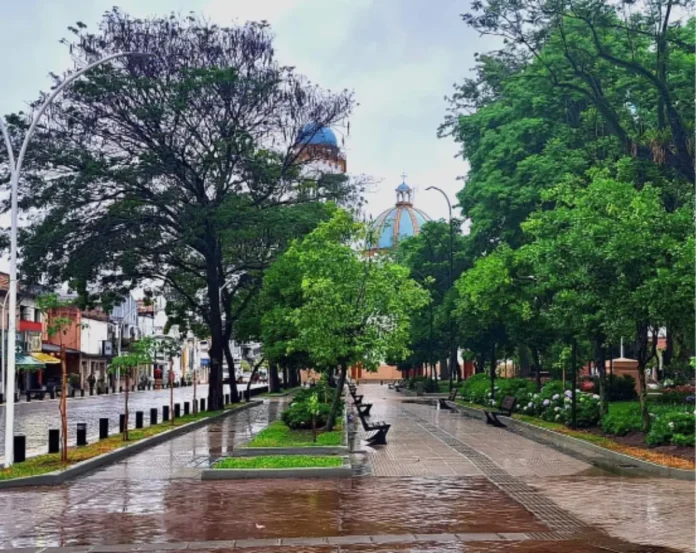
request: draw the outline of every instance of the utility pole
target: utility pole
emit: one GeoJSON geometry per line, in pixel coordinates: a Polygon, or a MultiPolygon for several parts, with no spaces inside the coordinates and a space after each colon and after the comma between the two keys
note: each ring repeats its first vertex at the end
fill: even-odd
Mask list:
{"type": "MultiPolygon", "coordinates": [[[[429,186],[425,190],[436,190],[444,197],[447,203],[449,216],[449,289],[451,290],[453,286],[453,260],[454,238],[454,230],[452,214],[452,208],[451,203],[446,193],[438,187],[434,186],[429,186]]],[[[453,387],[453,374],[456,367],[458,379],[460,379],[460,375],[457,357],[457,350],[455,342],[454,322],[452,317],[451,310],[448,310],[449,336],[450,354],[449,365],[450,391],[453,387]]]]}

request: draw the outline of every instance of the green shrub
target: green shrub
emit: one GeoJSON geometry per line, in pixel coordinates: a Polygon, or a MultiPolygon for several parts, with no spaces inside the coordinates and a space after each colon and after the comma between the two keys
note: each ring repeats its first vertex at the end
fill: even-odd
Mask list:
{"type": "MultiPolygon", "coordinates": [[[[606,378],[606,392],[608,401],[631,401],[637,399],[637,394],[635,388],[635,379],[629,375],[616,376],[618,375],[609,374],[606,378]]],[[[595,393],[599,393],[599,378],[596,376],[593,380],[595,393]]]]}
{"type": "Polygon", "coordinates": [[[604,433],[620,436],[625,435],[633,431],[639,431],[641,428],[641,423],[640,412],[635,413],[627,411],[623,411],[611,412],[611,411],[601,419],[601,427],[604,433]]]}
{"type": "Polygon", "coordinates": [[[480,373],[470,377],[463,382],[460,387],[461,398],[472,403],[485,404],[490,390],[490,376],[484,373],[480,373]]]}
{"type": "Polygon", "coordinates": [[[428,377],[420,376],[410,378],[407,382],[407,389],[412,390],[416,390],[418,382],[423,384],[423,391],[426,393],[438,393],[439,389],[437,381],[432,379],[428,377]]]}
{"type": "MultiPolygon", "coordinates": [[[[312,414],[310,410],[309,402],[305,401],[303,402],[294,402],[283,412],[282,417],[283,422],[289,427],[293,429],[312,429],[312,414]]],[[[316,423],[317,427],[324,426],[327,422],[331,406],[329,403],[318,403],[318,412],[316,416],[316,423]]]]}
{"type": "Polygon", "coordinates": [[[689,440],[689,436],[693,441],[694,433],[694,424],[696,420],[693,413],[678,411],[673,411],[664,413],[655,417],[653,421],[649,432],[645,440],[648,445],[654,446],[672,443],[676,445],[681,445],[689,440]],[[677,436],[675,443],[675,436],[677,436]]]}
{"type": "Polygon", "coordinates": [[[650,430],[645,439],[645,442],[649,445],[654,446],[663,445],[669,443],[672,435],[672,431],[667,425],[666,421],[657,420],[652,423],[650,430]]]}
{"type": "Polygon", "coordinates": [[[695,444],[695,438],[694,434],[689,435],[685,434],[676,433],[672,435],[671,441],[673,445],[682,446],[693,447],[695,444]]]}
{"type": "Polygon", "coordinates": [[[296,392],[291,403],[300,403],[308,401],[313,394],[317,394],[317,397],[320,403],[332,403],[335,392],[335,388],[329,387],[325,382],[319,381],[314,387],[302,388],[296,392]]]}

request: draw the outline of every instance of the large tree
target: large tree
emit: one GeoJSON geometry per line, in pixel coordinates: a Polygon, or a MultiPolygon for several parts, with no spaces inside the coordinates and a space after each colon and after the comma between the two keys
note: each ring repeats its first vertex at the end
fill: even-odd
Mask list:
{"type": "MultiPolygon", "coordinates": [[[[21,207],[32,215],[32,223],[21,237],[24,276],[30,280],[69,281],[84,295],[122,294],[144,282],[173,289],[208,329],[211,361],[209,403],[212,410],[222,408],[222,362],[234,296],[241,278],[270,247],[263,237],[242,241],[251,249],[236,257],[239,233],[238,221],[261,216],[278,207],[331,198],[342,200],[352,196],[356,189],[346,178],[303,171],[314,155],[306,146],[313,133],[344,120],[353,106],[351,94],[325,92],[275,60],[271,35],[265,22],[222,28],[194,16],[134,19],[116,9],[106,13],[96,34],[79,23],[68,46],[75,62],[83,64],[119,51],[148,53],[148,57],[124,57],[95,69],[65,92],[47,113],[34,140],[20,192],[21,207]]],[[[21,135],[23,127],[17,123],[12,131],[21,135]]]]}
{"type": "MultiPolygon", "coordinates": [[[[273,314],[271,322],[277,329],[278,317],[293,329],[285,351],[306,354],[313,366],[322,370],[338,370],[338,384],[326,428],[331,429],[336,419],[337,409],[349,366],[359,365],[367,370],[374,370],[386,359],[403,359],[409,354],[408,343],[411,314],[427,303],[427,293],[413,280],[409,278],[407,269],[391,262],[385,256],[366,257],[353,246],[365,243],[366,228],[362,225],[355,223],[349,213],[339,209],[329,221],[322,223],[301,241],[296,241],[278,262],[283,275],[287,278],[291,292],[288,296],[285,309],[273,314]],[[301,298],[295,293],[299,287],[301,298]],[[294,274],[293,283],[289,279],[294,274]]],[[[266,277],[269,284],[278,281],[273,266],[266,277]]]]}

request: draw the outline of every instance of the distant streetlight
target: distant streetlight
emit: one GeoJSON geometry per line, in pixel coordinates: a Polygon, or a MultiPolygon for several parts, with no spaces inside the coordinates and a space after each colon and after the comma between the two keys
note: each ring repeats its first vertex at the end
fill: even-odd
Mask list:
{"type": "MultiPolygon", "coordinates": [[[[425,190],[436,190],[444,197],[448,205],[449,221],[449,233],[450,237],[449,244],[449,288],[451,289],[453,285],[453,253],[454,231],[452,215],[452,207],[448,196],[443,190],[435,186],[429,186],[425,190]]],[[[453,387],[453,372],[456,366],[458,371],[457,351],[455,347],[454,332],[454,327],[451,312],[448,310],[449,330],[450,354],[449,370],[450,384],[450,391],[453,387]]]]}
{"type": "Polygon", "coordinates": [[[9,303],[8,346],[6,393],[7,402],[6,406],[4,464],[5,468],[9,468],[13,464],[14,450],[14,395],[16,352],[14,346],[16,339],[17,279],[17,234],[18,212],[18,181],[29,142],[36,128],[38,121],[51,103],[66,87],[91,69],[110,60],[126,56],[152,56],[152,54],[141,53],[119,52],[105,57],[88,65],[71,75],[56,87],[32,118],[31,124],[25,136],[18,155],[15,159],[8,131],[3,118],[0,116],[0,130],[3,136],[8,155],[8,159],[11,173],[11,225],[9,303]]]}

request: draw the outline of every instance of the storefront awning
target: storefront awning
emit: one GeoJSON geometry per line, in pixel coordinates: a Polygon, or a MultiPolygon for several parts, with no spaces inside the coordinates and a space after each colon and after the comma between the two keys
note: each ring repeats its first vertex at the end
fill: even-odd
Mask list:
{"type": "Polygon", "coordinates": [[[44,367],[44,363],[35,359],[35,358],[29,355],[21,354],[16,354],[16,360],[15,362],[16,366],[22,367],[26,369],[38,369],[44,367]]]}
{"type": "Polygon", "coordinates": [[[33,358],[42,364],[60,364],[61,360],[51,355],[44,353],[36,352],[31,354],[32,359],[33,358]]]}

